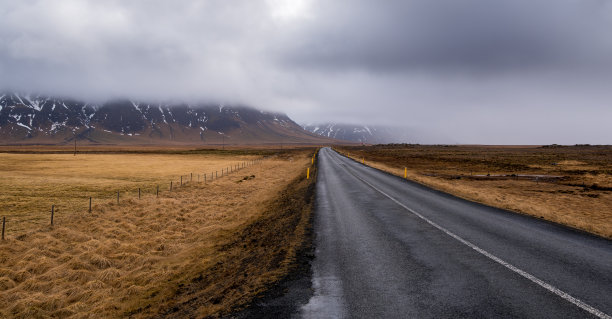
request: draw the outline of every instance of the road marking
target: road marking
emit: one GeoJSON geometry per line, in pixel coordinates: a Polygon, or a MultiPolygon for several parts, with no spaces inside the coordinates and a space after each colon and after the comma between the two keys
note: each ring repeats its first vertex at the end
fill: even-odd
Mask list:
{"type": "Polygon", "coordinates": [[[560,297],[597,317],[604,319],[612,319],[612,316],[609,315],[589,305],[584,302],[528,273],[520,269],[492,254],[470,242],[460,237],[452,232],[432,221],[410,208],[406,206],[391,196],[355,174],[349,171],[347,166],[343,164],[349,173],[369,186],[373,189],[390,199],[397,204],[434,227],[460,242],[492,260],[527,279],[560,297]]]}

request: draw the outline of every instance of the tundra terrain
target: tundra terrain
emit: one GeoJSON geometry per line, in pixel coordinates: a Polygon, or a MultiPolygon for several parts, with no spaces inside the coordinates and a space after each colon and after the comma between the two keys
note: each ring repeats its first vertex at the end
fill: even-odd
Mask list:
{"type": "Polygon", "coordinates": [[[271,152],[264,158],[259,151],[211,151],[150,154],[0,154],[0,175],[4,181],[0,211],[7,218],[5,240],[0,241],[0,317],[30,318],[35,317],[149,317],[157,315],[165,317],[198,317],[223,315],[239,309],[288,273],[308,231],[313,179],[306,180],[306,168],[311,166],[313,149],[271,152]],[[54,225],[50,226],[50,207],[55,204],[54,225]],[[89,196],[93,198],[92,212],[88,212],[89,196]],[[161,191],[157,197],[157,184],[161,191]]]}
{"type": "Polygon", "coordinates": [[[405,168],[408,178],[434,188],[460,197],[492,206],[507,209],[562,224],[612,239],[612,146],[591,146],[587,145],[565,146],[554,145],[544,146],[463,146],[394,144],[357,147],[344,147],[338,148],[346,155],[372,166],[403,177],[405,168]]]}

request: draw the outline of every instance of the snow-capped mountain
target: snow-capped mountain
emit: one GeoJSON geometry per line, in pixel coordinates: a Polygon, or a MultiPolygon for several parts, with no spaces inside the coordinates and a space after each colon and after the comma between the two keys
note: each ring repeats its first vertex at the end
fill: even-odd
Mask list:
{"type": "Polygon", "coordinates": [[[228,106],[208,104],[164,104],[125,100],[117,100],[99,104],[92,104],[70,99],[10,93],[0,95],[0,139],[1,143],[40,144],[69,142],[75,138],[93,143],[168,143],[198,144],[207,143],[214,144],[224,142],[229,144],[284,143],[317,143],[323,141],[319,136],[307,132],[284,114],[260,111],[246,106],[228,106]]]}
{"type": "Polygon", "coordinates": [[[326,123],[324,124],[312,124],[304,125],[303,128],[308,131],[318,135],[330,138],[354,142],[370,144],[395,143],[404,143],[412,141],[408,130],[401,128],[378,126],[355,125],[349,124],[326,123]]]}

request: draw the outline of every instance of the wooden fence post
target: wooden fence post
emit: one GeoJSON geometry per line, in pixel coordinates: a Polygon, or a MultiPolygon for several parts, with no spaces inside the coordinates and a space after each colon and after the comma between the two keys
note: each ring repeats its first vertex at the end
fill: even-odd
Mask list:
{"type": "Polygon", "coordinates": [[[170,191],[172,191],[172,180],[170,183],[170,191]]]}
{"type": "Polygon", "coordinates": [[[2,224],[2,228],[1,239],[4,240],[5,238],[5,225],[6,219],[7,218],[3,217],[2,224]]]}
{"type": "Polygon", "coordinates": [[[55,225],[54,224],[54,205],[52,205],[51,216],[51,226],[55,225]]]}
{"type": "Polygon", "coordinates": [[[156,197],[159,197],[159,185],[157,185],[156,190],[156,197]]]}
{"type": "Polygon", "coordinates": [[[206,174],[204,174],[204,182],[206,185],[207,181],[206,174]]]}
{"type": "Polygon", "coordinates": [[[183,182],[182,181],[183,179],[181,174],[180,181],[180,186],[182,186],[183,182]]]}
{"type": "Polygon", "coordinates": [[[141,199],[141,188],[138,188],[138,199],[141,199]]]}
{"type": "Polygon", "coordinates": [[[92,211],[92,197],[90,197],[89,200],[89,213],[93,212],[92,211]]]}
{"type": "Polygon", "coordinates": [[[117,191],[117,204],[119,204],[119,191],[117,191]]]}

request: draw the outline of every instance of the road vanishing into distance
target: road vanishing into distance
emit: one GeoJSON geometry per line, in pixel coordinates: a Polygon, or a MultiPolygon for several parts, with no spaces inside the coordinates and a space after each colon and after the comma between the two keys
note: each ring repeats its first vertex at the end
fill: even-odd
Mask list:
{"type": "Polygon", "coordinates": [[[611,318],[612,312],[612,242],[548,222],[463,200],[363,165],[345,157],[328,148],[319,151],[318,165],[317,200],[314,224],[316,252],[312,266],[314,295],[300,308],[298,316],[306,318],[481,318],[611,318]]]}

